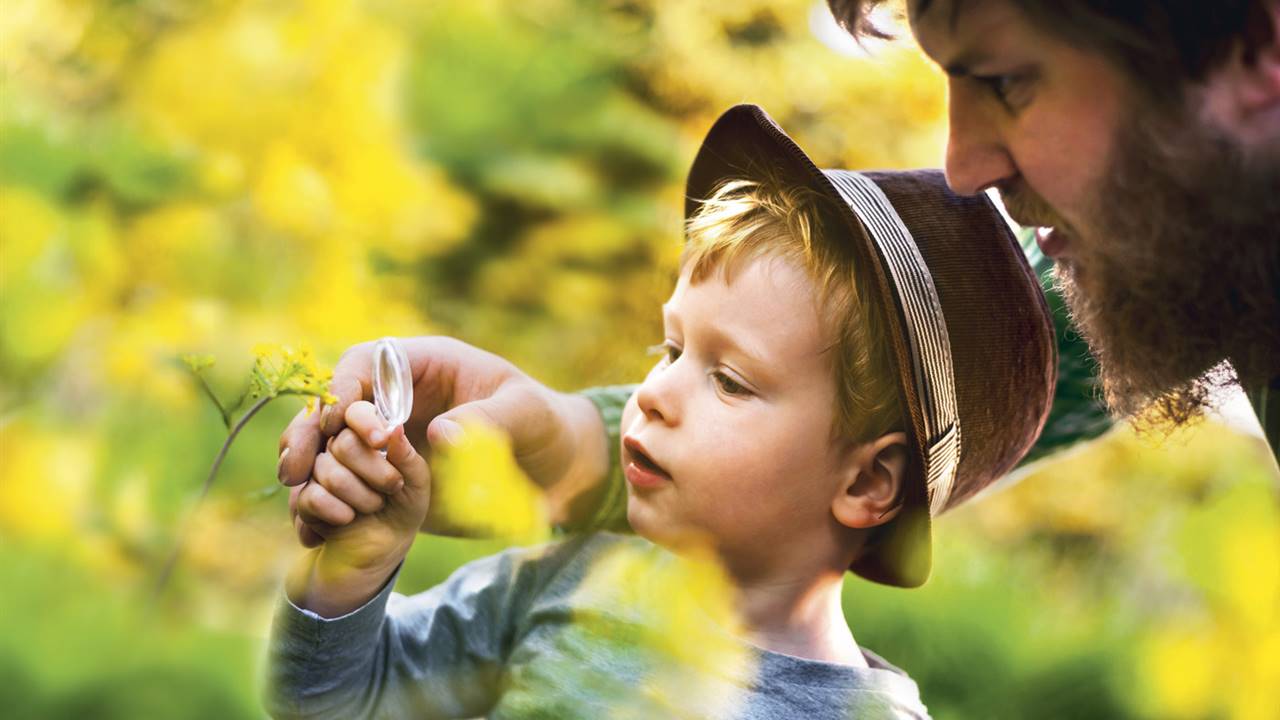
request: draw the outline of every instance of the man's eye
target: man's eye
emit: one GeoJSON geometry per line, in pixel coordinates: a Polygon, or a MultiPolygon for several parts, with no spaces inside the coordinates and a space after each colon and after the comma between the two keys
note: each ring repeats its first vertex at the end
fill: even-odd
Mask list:
{"type": "Polygon", "coordinates": [[[973,75],[973,79],[984,86],[1004,105],[1011,108],[1015,108],[1025,104],[1028,98],[1026,92],[1028,77],[1024,74],[1012,73],[1014,74],[982,75],[973,75]]]}
{"type": "Polygon", "coordinates": [[[715,380],[723,392],[730,395],[742,395],[749,394],[749,390],[745,387],[728,376],[721,372],[716,372],[714,375],[715,380]]]}

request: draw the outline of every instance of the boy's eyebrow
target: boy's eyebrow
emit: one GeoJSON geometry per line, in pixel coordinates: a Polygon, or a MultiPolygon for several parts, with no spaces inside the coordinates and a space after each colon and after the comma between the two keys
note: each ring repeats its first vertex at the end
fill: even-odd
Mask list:
{"type": "MultiPolygon", "coordinates": [[[[765,359],[765,355],[752,350],[747,343],[742,342],[718,327],[713,325],[705,330],[715,340],[728,346],[742,355],[753,367],[751,369],[769,378],[768,372],[769,364],[765,359]]],[[[679,321],[679,316],[669,303],[662,304],[662,310],[665,323],[669,320],[679,321]]]]}

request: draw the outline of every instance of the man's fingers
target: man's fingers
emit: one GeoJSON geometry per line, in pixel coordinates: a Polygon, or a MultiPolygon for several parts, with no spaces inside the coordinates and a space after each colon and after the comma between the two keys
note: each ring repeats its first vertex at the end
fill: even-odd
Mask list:
{"type": "MultiPolygon", "coordinates": [[[[314,476],[317,481],[336,498],[360,513],[369,514],[381,510],[385,503],[385,496],[370,487],[331,453],[324,453],[317,457],[314,476]]],[[[400,482],[398,473],[396,473],[396,483],[400,482]]]]}
{"type": "Polygon", "coordinates": [[[321,430],[325,436],[332,436],[342,429],[347,409],[351,404],[371,397],[371,362],[374,343],[366,342],[352,347],[340,358],[333,371],[333,377],[329,385],[329,392],[337,398],[336,402],[325,407],[321,414],[321,430]]]}
{"type": "Polygon", "coordinates": [[[311,482],[303,485],[297,499],[298,516],[308,525],[323,524],[338,526],[346,525],[355,519],[355,511],[349,506],[335,497],[319,483],[311,482]]]}

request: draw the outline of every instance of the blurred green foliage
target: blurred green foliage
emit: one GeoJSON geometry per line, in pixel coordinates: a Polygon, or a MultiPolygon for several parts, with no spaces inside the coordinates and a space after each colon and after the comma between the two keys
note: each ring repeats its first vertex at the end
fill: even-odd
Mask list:
{"type": "MultiPolygon", "coordinates": [[[[876,45],[873,52],[836,52],[815,37],[825,11],[812,0],[533,0],[529,2],[162,0],[9,0],[0,16],[0,583],[0,689],[11,717],[256,717],[258,658],[282,572],[297,552],[282,493],[272,494],[276,438],[299,405],[271,403],[227,456],[217,487],[192,519],[192,535],[171,588],[157,606],[146,594],[226,432],[221,418],[176,359],[187,352],[219,357],[205,377],[220,398],[242,394],[258,342],[307,344],[330,365],[348,345],[387,334],[450,333],[505,356],[562,389],[639,379],[647,368],[678,254],[683,173],[710,121],[733,102],[764,105],[824,167],[904,167],[939,164],[946,123],[942,80],[909,44],[876,45]]],[[[1152,449],[1122,433],[1037,469],[1017,484],[939,522],[937,576],[923,591],[903,593],[849,581],[848,614],[857,639],[912,671],[936,717],[1269,717],[1280,682],[1280,524],[1268,461],[1251,441],[1208,427],[1182,449],[1152,449]]],[[[416,592],[500,544],[422,538],[401,575],[401,589],[416,592]]]]}

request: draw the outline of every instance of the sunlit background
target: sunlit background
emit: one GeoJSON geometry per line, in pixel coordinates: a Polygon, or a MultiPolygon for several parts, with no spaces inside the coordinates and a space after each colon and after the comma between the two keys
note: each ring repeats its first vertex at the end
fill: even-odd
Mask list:
{"type": "MultiPolygon", "coordinates": [[[[179,356],[213,355],[206,382],[226,404],[245,391],[260,343],[307,347],[330,367],[348,345],[384,335],[451,334],[507,357],[562,390],[641,379],[651,360],[643,350],[661,338],[659,307],[675,275],[684,173],[710,121],[734,102],[759,102],[825,167],[880,168],[938,166],[945,137],[944,83],[907,40],[858,48],[813,0],[472,0],[458,1],[5,0],[0,10],[0,715],[17,718],[257,717],[262,647],[283,571],[298,550],[274,473],[277,436],[304,400],[290,395],[271,400],[238,437],[205,500],[195,502],[228,428],[179,356]],[[170,583],[158,600],[152,590],[181,532],[187,537],[170,583]]],[[[1049,462],[938,523],[935,578],[921,591],[887,590],[851,578],[845,587],[849,622],[859,641],[912,672],[935,718],[1275,718],[1280,704],[1280,517],[1270,459],[1258,439],[1210,423],[1159,448],[1122,431],[1049,462]]],[[[420,538],[399,583],[401,592],[420,591],[503,543],[420,538]]]]}

